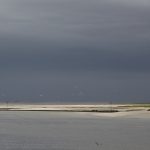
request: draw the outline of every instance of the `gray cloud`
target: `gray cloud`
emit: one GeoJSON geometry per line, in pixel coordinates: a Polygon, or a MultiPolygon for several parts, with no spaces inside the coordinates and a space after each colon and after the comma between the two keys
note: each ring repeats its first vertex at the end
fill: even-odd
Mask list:
{"type": "Polygon", "coordinates": [[[150,62],[150,56],[149,45],[131,44],[129,46],[125,44],[112,46],[98,45],[93,46],[87,45],[73,45],[58,44],[60,45],[44,43],[36,44],[36,41],[32,42],[23,40],[21,42],[20,39],[14,40],[12,38],[12,41],[1,45],[3,47],[3,51],[1,51],[0,60],[0,66],[1,70],[18,69],[28,71],[28,70],[51,71],[63,71],[61,70],[70,71],[84,71],[82,72],[91,71],[110,71],[114,72],[118,71],[129,72],[149,72],[150,70],[149,66],[150,62]]]}
{"type": "Polygon", "coordinates": [[[150,2],[147,0],[142,1],[138,0],[104,0],[100,1],[94,0],[32,0],[0,0],[0,59],[1,95],[7,93],[5,98],[1,96],[1,99],[13,99],[33,101],[42,100],[44,96],[40,97],[41,92],[45,93],[45,101],[107,101],[111,100],[136,101],[147,101],[149,98],[149,82],[150,46],[150,23],[149,19],[150,9],[150,2]],[[78,90],[72,87],[80,87],[78,90]]]}

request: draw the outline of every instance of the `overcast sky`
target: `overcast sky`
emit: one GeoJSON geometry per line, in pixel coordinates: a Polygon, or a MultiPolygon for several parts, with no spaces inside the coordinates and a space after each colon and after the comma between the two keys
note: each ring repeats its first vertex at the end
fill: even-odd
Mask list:
{"type": "Polygon", "coordinates": [[[150,102],[150,0],[0,0],[0,101],[25,102],[53,102],[57,103],[64,102],[115,102],[150,102]]]}

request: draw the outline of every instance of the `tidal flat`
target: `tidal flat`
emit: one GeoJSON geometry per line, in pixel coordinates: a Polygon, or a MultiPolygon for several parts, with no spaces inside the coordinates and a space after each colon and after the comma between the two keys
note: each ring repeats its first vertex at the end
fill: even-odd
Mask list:
{"type": "Polygon", "coordinates": [[[95,113],[81,112],[49,112],[35,111],[37,112],[29,111],[0,111],[0,149],[3,150],[150,150],[150,141],[149,143],[150,136],[150,119],[141,117],[129,117],[125,116],[115,117],[100,116],[95,113]]]}

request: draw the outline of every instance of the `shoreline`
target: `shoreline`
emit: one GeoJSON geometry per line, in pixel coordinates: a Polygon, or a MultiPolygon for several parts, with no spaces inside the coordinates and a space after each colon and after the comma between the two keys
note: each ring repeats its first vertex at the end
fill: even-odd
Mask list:
{"type": "Polygon", "coordinates": [[[39,110],[60,111],[65,111],[63,110],[70,111],[98,111],[110,111],[114,112],[116,109],[116,112],[128,111],[132,111],[149,110],[150,108],[150,104],[90,104],[92,105],[86,104],[79,104],[73,105],[75,104],[68,105],[70,104],[65,105],[59,104],[61,105],[53,104],[20,104],[0,104],[0,110],[6,109],[9,110],[39,110]]]}
{"type": "Polygon", "coordinates": [[[110,105],[106,104],[96,105],[78,105],[80,104],[74,105],[59,105],[37,104],[39,105],[31,104],[6,104],[0,104],[0,111],[31,111],[56,112],[74,112],[85,113],[89,115],[93,115],[99,117],[116,117],[141,118],[150,118],[150,104],[114,104],[110,105]]]}

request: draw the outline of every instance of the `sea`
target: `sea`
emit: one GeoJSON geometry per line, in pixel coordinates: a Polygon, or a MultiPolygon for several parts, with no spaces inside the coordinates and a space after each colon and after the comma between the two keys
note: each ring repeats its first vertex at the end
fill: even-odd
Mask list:
{"type": "Polygon", "coordinates": [[[150,150],[150,120],[142,118],[123,118],[119,117],[113,118],[95,116],[91,113],[71,112],[49,112],[35,111],[37,112],[29,111],[0,111],[0,150],[150,150]]]}

